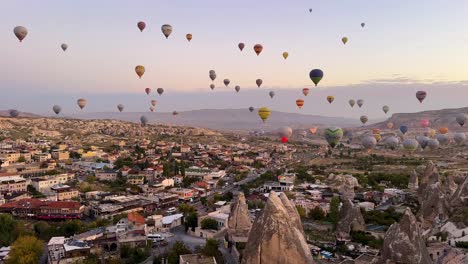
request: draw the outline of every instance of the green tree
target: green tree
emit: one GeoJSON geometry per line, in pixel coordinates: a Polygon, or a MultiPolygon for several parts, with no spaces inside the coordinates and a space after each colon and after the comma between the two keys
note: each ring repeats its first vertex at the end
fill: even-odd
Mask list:
{"type": "Polygon", "coordinates": [[[183,203],[178,206],[178,208],[179,212],[183,213],[184,216],[186,216],[190,213],[192,213],[196,211],[195,207],[191,205],[184,203],[183,203]]]}
{"type": "Polygon", "coordinates": [[[330,204],[330,211],[328,215],[329,220],[333,225],[333,229],[335,229],[339,219],[339,211],[340,201],[339,197],[336,197],[336,196],[332,198],[330,204]]]}
{"type": "Polygon", "coordinates": [[[207,239],[206,242],[205,246],[201,249],[201,253],[206,256],[213,257],[215,257],[217,263],[222,264],[220,263],[224,263],[224,259],[222,254],[219,249],[219,241],[215,239],[207,239]]]}
{"type": "Polygon", "coordinates": [[[202,229],[217,230],[218,228],[218,224],[216,220],[210,218],[206,218],[201,221],[201,227],[202,229]]]}
{"type": "Polygon", "coordinates": [[[314,220],[320,221],[324,219],[325,219],[325,212],[318,206],[314,207],[309,213],[309,218],[313,219],[314,220]]]}
{"type": "Polygon", "coordinates": [[[298,213],[301,218],[305,218],[306,216],[306,212],[304,208],[300,206],[297,206],[296,204],[296,208],[298,213]]]}
{"type": "Polygon", "coordinates": [[[202,204],[202,205],[206,206],[207,204],[207,197],[202,197],[201,196],[200,201],[202,204]]]}
{"type": "Polygon", "coordinates": [[[44,247],[44,243],[33,236],[22,236],[17,239],[11,246],[11,250],[6,261],[6,264],[35,264],[40,263],[39,260],[43,252],[44,247]]]}
{"type": "Polygon", "coordinates": [[[10,214],[0,214],[0,242],[1,246],[7,246],[11,244],[16,238],[15,229],[17,229],[17,223],[10,214]]]}
{"type": "Polygon", "coordinates": [[[26,158],[24,156],[20,156],[17,161],[18,162],[22,163],[25,162],[26,162],[26,158]]]}
{"type": "Polygon", "coordinates": [[[180,255],[191,254],[192,252],[187,248],[183,242],[178,241],[177,240],[171,249],[167,257],[169,264],[179,264],[179,259],[180,255]]]}
{"type": "Polygon", "coordinates": [[[185,231],[187,232],[190,227],[193,233],[194,232],[196,227],[198,227],[198,214],[195,212],[191,212],[190,215],[189,213],[185,219],[184,226],[185,224],[185,231]]]}

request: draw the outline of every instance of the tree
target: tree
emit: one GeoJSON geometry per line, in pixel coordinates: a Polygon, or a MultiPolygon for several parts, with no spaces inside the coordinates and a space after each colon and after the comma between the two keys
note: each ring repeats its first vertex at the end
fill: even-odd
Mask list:
{"type": "Polygon", "coordinates": [[[328,215],[328,217],[330,221],[333,225],[333,229],[335,229],[339,219],[339,213],[340,199],[336,196],[332,198],[330,204],[330,211],[328,215]]]}
{"type": "Polygon", "coordinates": [[[20,156],[17,161],[18,162],[22,163],[25,162],[26,162],[26,158],[24,156],[20,156]]]}
{"type": "Polygon", "coordinates": [[[11,246],[11,250],[6,261],[6,264],[15,264],[19,263],[24,264],[33,264],[40,263],[39,260],[42,254],[44,246],[44,243],[33,236],[22,236],[17,239],[11,246]]]}
{"type": "Polygon", "coordinates": [[[221,179],[219,179],[217,183],[217,186],[220,187],[224,187],[225,183],[226,183],[225,180],[221,179]]]}
{"type": "Polygon", "coordinates": [[[200,200],[200,201],[204,207],[205,206],[207,205],[207,197],[201,197],[200,200]]]}
{"type": "Polygon", "coordinates": [[[180,241],[176,241],[172,248],[171,249],[167,257],[169,264],[178,264],[180,255],[191,254],[192,252],[186,247],[184,243],[180,241]]]}
{"type": "Polygon", "coordinates": [[[178,206],[178,210],[182,213],[183,213],[184,216],[186,216],[190,213],[192,213],[196,211],[195,207],[191,205],[184,203],[183,203],[178,206]]]}
{"type": "Polygon", "coordinates": [[[300,206],[297,206],[296,204],[296,208],[298,213],[301,218],[304,218],[306,216],[306,212],[304,208],[300,206]]]}
{"type": "Polygon", "coordinates": [[[320,221],[324,219],[325,217],[325,212],[318,206],[314,207],[309,213],[309,218],[320,221]]]}
{"type": "Polygon", "coordinates": [[[18,222],[14,220],[12,216],[7,214],[0,214],[0,245],[3,246],[7,246],[9,245],[16,239],[18,234],[14,231],[18,229],[18,222]]]}
{"type": "Polygon", "coordinates": [[[185,231],[187,232],[190,227],[193,233],[194,232],[196,227],[198,227],[198,214],[195,212],[191,212],[185,219],[184,226],[185,224],[185,231]]]}
{"type": "Polygon", "coordinates": [[[218,247],[219,247],[219,241],[215,239],[207,239],[206,242],[205,246],[201,249],[201,253],[206,256],[213,257],[215,257],[217,263],[224,263],[224,259],[223,256],[218,247]]]}
{"type": "Polygon", "coordinates": [[[201,228],[204,229],[217,230],[218,228],[218,224],[216,220],[210,218],[206,218],[201,221],[201,228]]]}
{"type": "Polygon", "coordinates": [[[82,155],[77,152],[73,151],[69,153],[70,160],[71,159],[81,159],[82,155]]]}

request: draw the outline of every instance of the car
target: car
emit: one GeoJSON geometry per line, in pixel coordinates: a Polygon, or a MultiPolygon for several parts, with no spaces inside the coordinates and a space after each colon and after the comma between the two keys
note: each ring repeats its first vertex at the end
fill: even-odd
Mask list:
{"type": "Polygon", "coordinates": [[[154,242],[160,242],[165,240],[165,237],[163,235],[156,233],[151,233],[153,234],[148,234],[147,236],[147,240],[150,240],[154,242]]]}
{"type": "Polygon", "coordinates": [[[166,212],[169,214],[172,214],[176,212],[177,209],[174,207],[169,208],[166,212]]]}

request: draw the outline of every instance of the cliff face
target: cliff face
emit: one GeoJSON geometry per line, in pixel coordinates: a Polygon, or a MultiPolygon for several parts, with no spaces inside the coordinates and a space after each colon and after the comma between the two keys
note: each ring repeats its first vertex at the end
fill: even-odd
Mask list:
{"type": "Polygon", "coordinates": [[[359,206],[355,206],[350,200],[344,200],[340,212],[339,217],[339,221],[336,230],[337,238],[348,238],[351,231],[365,231],[365,222],[360,210],[359,206]]]}
{"type": "Polygon", "coordinates": [[[248,208],[244,194],[240,192],[236,200],[231,207],[231,212],[228,221],[228,230],[229,234],[236,236],[247,236],[252,226],[252,224],[248,212],[248,208]]]}
{"type": "Polygon", "coordinates": [[[337,190],[340,194],[343,200],[352,199],[350,200],[354,199],[355,194],[354,189],[355,187],[359,187],[359,184],[357,179],[351,175],[340,175],[330,174],[326,181],[329,186],[333,189],[337,190]]]}
{"type": "Polygon", "coordinates": [[[248,241],[244,251],[243,264],[306,264],[315,263],[312,258],[310,251],[305,239],[300,217],[295,207],[288,199],[283,192],[278,196],[275,192],[271,192],[268,200],[261,216],[256,219],[250,232],[248,241]]]}
{"type": "Polygon", "coordinates": [[[392,225],[385,234],[384,243],[381,254],[381,263],[395,263],[418,264],[428,264],[432,263],[430,258],[423,238],[421,234],[421,231],[415,217],[409,208],[407,208],[399,222],[392,225]]]}

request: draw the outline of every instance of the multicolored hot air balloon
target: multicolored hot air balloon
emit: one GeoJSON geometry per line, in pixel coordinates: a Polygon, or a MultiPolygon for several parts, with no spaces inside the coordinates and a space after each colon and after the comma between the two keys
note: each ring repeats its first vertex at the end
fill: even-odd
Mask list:
{"type": "Polygon", "coordinates": [[[416,97],[420,102],[421,104],[426,97],[427,95],[428,94],[424,91],[419,91],[416,93],[416,97]]]}
{"type": "Polygon", "coordinates": [[[62,45],[61,43],[61,48],[64,52],[68,49],[68,45],[64,43],[62,45]]]}
{"type": "Polygon", "coordinates": [[[418,147],[419,145],[418,141],[412,138],[408,138],[404,140],[402,144],[404,149],[410,152],[414,152],[418,147]]]}
{"type": "Polygon", "coordinates": [[[148,96],[150,94],[151,90],[151,88],[145,88],[145,92],[148,96]]]}
{"type": "Polygon", "coordinates": [[[269,94],[269,95],[272,99],[275,95],[275,92],[274,91],[270,91],[269,94]]]}
{"type": "Polygon", "coordinates": [[[329,103],[331,104],[334,100],[334,96],[327,96],[326,98],[329,103]]]}
{"type": "Polygon", "coordinates": [[[157,88],[157,92],[160,96],[164,93],[164,89],[162,88],[157,88]]]}
{"type": "Polygon", "coordinates": [[[282,55],[284,59],[287,59],[289,55],[289,53],[287,52],[283,52],[282,55]]]}
{"type": "Polygon", "coordinates": [[[57,115],[61,112],[62,108],[58,105],[54,105],[52,109],[55,114],[57,115]]]}
{"type": "Polygon", "coordinates": [[[386,113],[390,110],[389,106],[385,105],[382,107],[383,112],[386,114],[388,114],[386,113]]]}
{"type": "Polygon", "coordinates": [[[236,86],[235,87],[235,91],[238,92],[240,91],[240,86],[238,85],[236,86]]]}
{"type": "Polygon", "coordinates": [[[439,132],[442,134],[447,134],[449,131],[450,130],[446,127],[441,127],[440,129],[439,127],[439,132]]]}
{"type": "Polygon", "coordinates": [[[190,34],[186,34],[186,39],[190,42],[191,41],[193,36],[191,35],[193,34],[188,33],[190,34]]]}
{"type": "Polygon", "coordinates": [[[124,105],[123,104],[119,104],[118,103],[117,108],[119,111],[120,112],[122,112],[124,109],[124,105]]]}
{"type": "Polygon", "coordinates": [[[253,106],[251,106],[248,108],[250,112],[253,112],[255,110],[253,106]]]}
{"type": "Polygon", "coordinates": [[[319,82],[320,82],[324,75],[323,71],[319,69],[314,69],[310,71],[309,76],[313,83],[317,86],[319,82]]]}
{"type": "Polygon", "coordinates": [[[263,47],[261,44],[255,44],[253,50],[254,48],[254,50],[258,57],[259,54],[260,56],[261,51],[262,53],[263,47]]]}
{"type": "Polygon", "coordinates": [[[341,128],[337,127],[330,127],[332,128],[327,128],[324,133],[326,141],[327,141],[331,148],[335,148],[338,144],[341,139],[342,139],[343,135],[343,131],[341,128]]]}
{"type": "Polygon", "coordinates": [[[348,42],[348,38],[347,37],[343,37],[341,40],[343,44],[346,44],[348,42]]]}
{"type": "Polygon", "coordinates": [[[316,127],[312,127],[308,130],[312,133],[310,134],[315,134],[316,133],[318,128],[316,127]]]}
{"type": "Polygon", "coordinates": [[[421,127],[425,128],[429,126],[430,122],[428,119],[421,119],[420,122],[421,127]]]}
{"type": "Polygon", "coordinates": [[[302,91],[305,97],[306,96],[309,94],[310,89],[308,88],[303,88],[302,91]]]}
{"type": "Polygon", "coordinates": [[[357,101],[357,105],[358,105],[360,109],[364,103],[364,100],[362,99],[358,99],[357,101]]]}
{"type": "Polygon", "coordinates": [[[408,127],[404,125],[402,125],[401,127],[400,125],[400,130],[402,134],[406,134],[407,130],[408,132],[408,127]]]}
{"type": "Polygon", "coordinates": [[[296,102],[297,107],[300,109],[301,109],[304,104],[304,100],[302,99],[297,99],[296,102]]]}
{"type": "Polygon", "coordinates": [[[87,102],[86,99],[81,98],[77,100],[77,103],[81,110],[82,109],[86,106],[87,102]]]}
{"type": "Polygon", "coordinates": [[[137,25],[138,29],[142,32],[145,28],[146,27],[146,23],[142,21],[138,22],[137,25]]]}
{"type": "Polygon", "coordinates": [[[172,32],[172,26],[168,24],[164,24],[163,26],[162,24],[161,30],[164,35],[166,38],[167,39],[169,37],[172,32]]]}
{"type": "Polygon", "coordinates": [[[269,117],[271,113],[270,109],[266,107],[262,107],[258,110],[258,114],[260,118],[261,118],[263,122],[267,122],[266,121],[269,117]]]}
{"type": "Polygon", "coordinates": [[[369,151],[373,149],[377,145],[377,141],[375,137],[370,135],[365,135],[367,136],[364,136],[361,142],[361,143],[365,149],[369,151]]]}
{"type": "Polygon", "coordinates": [[[15,27],[13,31],[15,35],[18,39],[21,43],[26,36],[27,36],[28,32],[28,31],[25,27],[21,26],[16,26],[18,27],[15,27]]]}
{"type": "Polygon", "coordinates": [[[468,120],[468,115],[464,113],[458,113],[456,117],[456,121],[460,126],[464,126],[464,125],[468,120]]]}
{"type": "Polygon", "coordinates": [[[436,130],[431,128],[427,128],[424,132],[424,134],[423,132],[424,136],[431,138],[433,138],[436,134],[436,130]]]}
{"type": "Polygon", "coordinates": [[[256,84],[259,88],[261,86],[263,82],[262,79],[258,79],[256,80],[256,84]]]}
{"type": "Polygon", "coordinates": [[[366,115],[362,115],[360,118],[361,123],[364,125],[365,125],[368,120],[368,117],[366,115]]]}
{"type": "Polygon", "coordinates": [[[151,104],[154,108],[156,106],[157,102],[157,100],[151,100],[151,104]]]}
{"type": "Polygon", "coordinates": [[[238,49],[239,47],[240,51],[244,51],[243,50],[245,46],[245,44],[241,42],[241,43],[238,44],[238,49]]]}
{"type": "Polygon", "coordinates": [[[230,83],[230,80],[228,79],[224,79],[223,82],[224,83],[227,88],[230,83]]]}
{"type": "Polygon", "coordinates": [[[20,113],[19,112],[18,110],[12,109],[8,111],[10,116],[10,117],[14,118],[18,117],[20,113]]]}
{"type": "Polygon", "coordinates": [[[140,80],[141,78],[145,72],[145,67],[141,65],[137,65],[135,68],[135,70],[136,74],[139,76],[140,80]]]}
{"type": "Polygon", "coordinates": [[[147,124],[148,120],[146,116],[145,117],[144,115],[140,117],[140,121],[143,126],[147,124]]]}
{"type": "Polygon", "coordinates": [[[355,107],[353,106],[357,103],[356,102],[354,99],[350,99],[348,102],[351,107],[355,107]]]}

